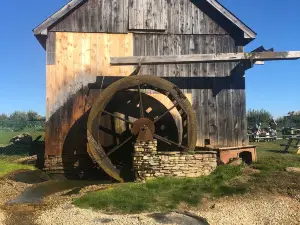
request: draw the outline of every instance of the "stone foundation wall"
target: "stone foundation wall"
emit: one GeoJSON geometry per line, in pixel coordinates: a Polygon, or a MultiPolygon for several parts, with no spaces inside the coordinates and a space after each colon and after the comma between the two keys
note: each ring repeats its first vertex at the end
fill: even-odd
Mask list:
{"type": "Polygon", "coordinates": [[[50,171],[58,173],[64,173],[64,168],[61,156],[50,156],[50,155],[45,157],[44,167],[43,170],[46,171],[50,171]]]}
{"type": "Polygon", "coordinates": [[[189,152],[157,152],[157,140],[148,142],[144,142],[140,141],[135,144],[134,149],[135,149],[133,162],[134,168],[136,175],[136,180],[143,180],[154,177],[162,177],[166,176],[171,177],[199,177],[204,175],[208,175],[216,169],[217,165],[217,152],[213,151],[189,152]]]}

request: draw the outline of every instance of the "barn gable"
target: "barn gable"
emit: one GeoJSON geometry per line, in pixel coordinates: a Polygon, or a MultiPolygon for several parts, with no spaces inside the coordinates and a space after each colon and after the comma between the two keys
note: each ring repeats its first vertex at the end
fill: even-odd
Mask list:
{"type": "Polygon", "coordinates": [[[44,47],[45,41],[48,31],[61,32],[92,32],[107,33],[150,32],[165,34],[229,34],[243,46],[255,38],[256,34],[233,14],[218,2],[214,0],[192,0],[187,2],[180,0],[149,0],[145,1],[137,0],[73,0],[66,5],[34,29],[34,33],[44,47]]]}
{"type": "MultiPolygon", "coordinates": [[[[255,38],[255,33],[216,1],[206,0],[80,0],[73,0],[36,28],[34,33],[46,49],[47,58],[46,63],[46,76],[47,126],[46,151],[48,155],[60,155],[66,152],[72,154],[74,148],[81,154],[86,154],[86,137],[80,133],[85,129],[88,111],[93,104],[101,89],[106,87],[116,80],[130,75],[134,70],[134,66],[111,66],[110,61],[111,57],[179,55],[192,54],[210,54],[243,52],[243,45],[255,38]],[[79,143],[73,143],[76,139],[79,143]]],[[[237,71],[237,63],[224,62],[220,63],[202,63],[143,65],[140,70],[140,74],[146,74],[170,79],[188,97],[197,115],[197,145],[201,147],[206,145],[227,147],[247,145],[245,90],[245,80],[242,69],[237,71]]]]}

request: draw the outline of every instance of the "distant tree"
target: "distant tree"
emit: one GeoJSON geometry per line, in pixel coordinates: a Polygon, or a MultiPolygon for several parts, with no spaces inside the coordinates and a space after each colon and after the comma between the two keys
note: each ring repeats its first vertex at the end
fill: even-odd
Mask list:
{"type": "Polygon", "coordinates": [[[31,110],[27,112],[27,116],[29,121],[37,121],[42,119],[42,117],[36,112],[31,110]]]}
{"type": "Polygon", "coordinates": [[[16,111],[12,113],[9,118],[10,120],[21,121],[28,121],[29,117],[28,119],[28,114],[25,112],[20,111],[16,111]]]}
{"type": "Polygon", "coordinates": [[[285,127],[287,128],[289,127],[298,128],[299,130],[300,126],[300,115],[298,114],[292,114],[288,113],[288,116],[281,117],[277,119],[278,127],[283,128],[281,127],[285,127]]]}
{"type": "Polygon", "coordinates": [[[3,113],[1,114],[0,115],[0,121],[5,121],[9,119],[9,116],[3,113]]]}
{"type": "Polygon", "coordinates": [[[256,110],[250,109],[249,111],[248,109],[247,115],[248,127],[251,128],[257,123],[262,123],[262,127],[267,127],[269,122],[272,117],[272,114],[266,110],[262,109],[260,110],[256,110]]]}

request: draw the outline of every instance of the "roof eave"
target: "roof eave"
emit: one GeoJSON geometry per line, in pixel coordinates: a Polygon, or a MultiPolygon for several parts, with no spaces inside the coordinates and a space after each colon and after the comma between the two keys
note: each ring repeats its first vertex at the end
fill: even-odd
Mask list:
{"type": "Polygon", "coordinates": [[[78,7],[85,2],[89,0],[72,0],[62,8],[55,13],[44,21],[39,25],[35,28],[33,30],[34,35],[39,35],[48,30],[48,28],[54,24],[59,20],[65,16],[77,7],[78,7]]]}
{"type": "Polygon", "coordinates": [[[250,41],[249,42],[255,39],[257,34],[257,33],[244,23],[237,17],[224,6],[222,4],[215,0],[204,0],[222,14],[236,26],[241,30],[244,32],[244,38],[246,39],[250,39],[250,41]]]}

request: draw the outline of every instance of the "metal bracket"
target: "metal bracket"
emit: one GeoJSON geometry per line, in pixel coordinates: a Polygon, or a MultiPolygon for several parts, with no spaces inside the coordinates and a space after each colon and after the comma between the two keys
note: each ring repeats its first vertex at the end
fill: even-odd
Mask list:
{"type": "Polygon", "coordinates": [[[142,64],[141,61],[143,60],[139,60],[139,62],[136,68],[130,75],[131,76],[135,76],[139,74],[142,64]]]}

